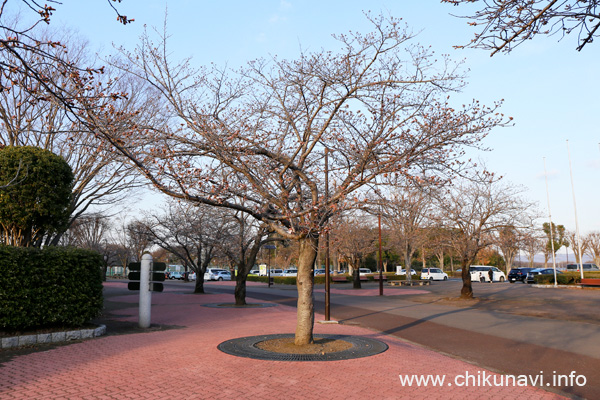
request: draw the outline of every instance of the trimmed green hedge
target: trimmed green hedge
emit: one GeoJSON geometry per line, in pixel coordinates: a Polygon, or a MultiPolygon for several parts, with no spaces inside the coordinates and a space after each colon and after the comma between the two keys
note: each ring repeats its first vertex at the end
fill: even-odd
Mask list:
{"type": "Polygon", "coordinates": [[[101,266],[103,262],[101,255],[92,251],[72,248],[50,247],[44,249],[0,246],[0,329],[9,330],[19,330],[62,326],[67,327],[81,326],[101,314],[103,305],[101,266]]]}
{"type": "MultiPolygon", "coordinates": [[[[581,277],[580,273],[576,272],[565,273],[557,274],[557,284],[564,285],[573,285],[581,283],[581,277]]],[[[540,284],[554,284],[554,274],[549,274],[547,275],[538,275],[534,276],[535,283],[540,284]]],[[[600,278],[600,272],[588,272],[584,271],[584,278],[600,278]]]]}

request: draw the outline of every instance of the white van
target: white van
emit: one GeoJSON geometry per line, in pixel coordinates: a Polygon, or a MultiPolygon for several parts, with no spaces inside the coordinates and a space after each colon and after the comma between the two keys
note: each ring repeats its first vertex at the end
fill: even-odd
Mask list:
{"type": "Polygon", "coordinates": [[[490,268],[493,273],[493,282],[506,282],[506,277],[504,273],[496,267],[490,266],[474,265],[470,265],[471,282],[490,282],[489,274],[490,268]]]}

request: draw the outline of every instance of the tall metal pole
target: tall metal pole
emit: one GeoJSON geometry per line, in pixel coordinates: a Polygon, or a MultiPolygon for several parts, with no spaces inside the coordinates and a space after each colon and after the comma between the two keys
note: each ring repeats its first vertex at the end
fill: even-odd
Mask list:
{"type": "Polygon", "coordinates": [[[271,259],[271,252],[270,254],[271,249],[269,247],[268,252],[268,275],[267,273],[268,279],[268,288],[272,287],[271,286],[271,263],[270,265],[271,259]]]}
{"type": "Polygon", "coordinates": [[[383,282],[382,261],[382,245],[381,224],[381,212],[379,212],[378,218],[379,240],[379,258],[378,262],[379,274],[379,295],[383,297],[383,282]]]}
{"type": "MultiPolygon", "coordinates": [[[[330,262],[329,245],[329,228],[327,225],[326,227],[325,244],[326,248],[325,259],[325,321],[330,321],[330,273],[329,266],[330,262]]],[[[326,209],[328,213],[328,207],[327,205],[329,197],[328,194],[329,190],[328,177],[328,155],[329,149],[325,147],[325,199],[326,209]]]]}
{"type": "Polygon", "coordinates": [[[583,255],[581,251],[581,242],[579,232],[578,219],[577,215],[576,200],[574,186],[573,176],[572,169],[570,152],[568,140],[567,141],[567,146],[569,163],[571,183],[574,208],[575,219],[576,229],[576,236],[578,249],[579,259],[579,264],[581,279],[584,278],[582,258],[583,255]]]}
{"type": "Polygon", "coordinates": [[[556,266],[555,255],[553,235],[553,226],[551,218],[550,203],[547,175],[546,168],[546,162],[544,156],[544,168],[546,188],[547,195],[548,209],[548,214],[550,225],[549,227],[552,256],[554,275],[554,286],[557,287],[557,281],[556,266]]]}

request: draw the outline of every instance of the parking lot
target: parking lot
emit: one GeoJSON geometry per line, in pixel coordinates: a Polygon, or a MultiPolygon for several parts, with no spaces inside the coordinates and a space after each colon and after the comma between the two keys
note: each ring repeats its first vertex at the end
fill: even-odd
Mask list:
{"type": "Polygon", "coordinates": [[[431,293],[410,295],[410,300],[415,302],[443,304],[458,307],[471,307],[476,309],[501,312],[527,316],[600,324],[600,316],[597,311],[600,307],[600,289],[588,288],[584,289],[572,288],[541,288],[519,282],[513,283],[485,283],[473,282],[474,300],[458,300],[463,282],[459,279],[451,279],[445,282],[433,282],[426,290],[431,293]]]}

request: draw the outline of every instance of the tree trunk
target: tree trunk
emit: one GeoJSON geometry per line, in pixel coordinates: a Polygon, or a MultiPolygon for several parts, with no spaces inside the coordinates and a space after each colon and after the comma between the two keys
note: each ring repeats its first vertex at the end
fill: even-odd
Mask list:
{"type": "Polygon", "coordinates": [[[236,277],[236,284],[234,293],[235,301],[235,306],[242,306],[246,305],[246,284],[247,274],[245,271],[241,271],[238,267],[238,273],[236,277]]]}
{"type": "Polygon", "coordinates": [[[406,280],[408,281],[412,281],[412,273],[411,275],[412,269],[411,260],[412,256],[412,252],[408,245],[405,248],[405,261],[404,259],[405,264],[406,280]]]}
{"type": "Polygon", "coordinates": [[[204,274],[202,273],[198,273],[197,276],[193,293],[198,294],[203,294],[205,293],[204,288],[204,274]]]}
{"type": "Polygon", "coordinates": [[[353,288],[356,289],[360,289],[362,288],[360,278],[360,272],[359,268],[354,268],[352,275],[353,277],[353,288]]]}
{"type": "Polygon", "coordinates": [[[202,260],[202,262],[199,266],[199,270],[198,272],[194,290],[195,295],[196,294],[203,294],[205,293],[204,288],[204,274],[209,264],[212,259],[212,257],[204,257],[206,258],[202,260]]]}
{"type": "Polygon", "coordinates": [[[461,291],[461,298],[466,299],[472,299],[473,297],[472,283],[471,281],[470,266],[475,258],[474,256],[472,259],[463,259],[461,267],[463,268],[461,273],[463,284],[461,291]]]}
{"type": "Polygon", "coordinates": [[[303,345],[313,343],[314,309],[314,302],[313,291],[314,281],[313,266],[316,259],[318,246],[318,237],[308,236],[299,240],[299,253],[298,262],[297,285],[298,296],[297,307],[297,323],[295,337],[295,345],[303,345]]]}

